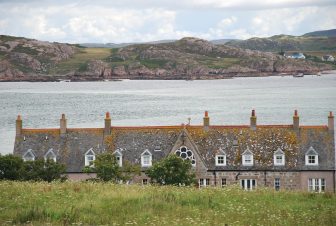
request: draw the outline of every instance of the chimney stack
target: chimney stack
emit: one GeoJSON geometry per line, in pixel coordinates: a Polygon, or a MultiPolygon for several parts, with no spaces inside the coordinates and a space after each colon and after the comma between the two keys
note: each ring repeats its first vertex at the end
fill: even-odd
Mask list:
{"type": "Polygon", "coordinates": [[[293,129],[298,131],[299,129],[299,120],[298,111],[296,110],[294,111],[293,122],[293,129]]]}
{"type": "Polygon", "coordinates": [[[60,121],[60,133],[61,135],[66,134],[67,130],[67,119],[65,118],[65,114],[62,114],[60,121]]]}
{"type": "Polygon", "coordinates": [[[334,132],[334,119],[333,112],[331,111],[329,112],[328,121],[328,131],[330,132],[334,132]]]}
{"type": "Polygon", "coordinates": [[[255,114],[255,110],[253,109],[251,114],[250,121],[250,129],[255,130],[256,130],[257,122],[257,118],[255,114]]]}
{"type": "Polygon", "coordinates": [[[22,133],[22,122],[21,115],[18,115],[16,121],[16,136],[20,136],[22,133]]]}
{"type": "Polygon", "coordinates": [[[111,122],[110,113],[108,112],[106,112],[105,122],[104,135],[110,135],[111,133],[111,122]]]}
{"type": "Polygon", "coordinates": [[[208,115],[208,111],[205,111],[204,117],[203,120],[203,126],[205,130],[206,128],[206,131],[209,127],[210,123],[210,119],[208,115]]]}

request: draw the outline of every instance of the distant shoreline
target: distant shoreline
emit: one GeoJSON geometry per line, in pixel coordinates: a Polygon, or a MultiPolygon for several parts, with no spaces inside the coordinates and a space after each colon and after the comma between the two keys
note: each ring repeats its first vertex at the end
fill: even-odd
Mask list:
{"type": "MultiPolygon", "coordinates": [[[[29,76],[24,78],[8,79],[4,79],[0,80],[0,82],[99,82],[131,80],[191,80],[189,81],[196,80],[216,80],[227,79],[240,78],[261,77],[265,77],[282,76],[280,77],[288,76],[292,76],[298,73],[297,72],[275,73],[265,73],[231,73],[218,75],[212,77],[212,75],[182,75],[178,76],[157,78],[143,76],[134,76],[133,78],[127,77],[121,77],[101,78],[85,76],[81,77],[71,76],[51,76],[45,75],[37,77],[38,76],[29,76]]],[[[319,72],[315,71],[302,73],[304,75],[318,75],[318,73],[322,74],[336,74],[336,70],[327,70],[319,72]]]]}

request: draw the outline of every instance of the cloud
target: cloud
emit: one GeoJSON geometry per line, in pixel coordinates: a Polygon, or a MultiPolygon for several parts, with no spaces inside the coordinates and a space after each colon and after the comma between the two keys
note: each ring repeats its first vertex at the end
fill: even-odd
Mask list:
{"type": "Polygon", "coordinates": [[[61,0],[57,1],[47,0],[41,1],[33,0],[28,2],[19,0],[9,1],[0,1],[0,33],[12,35],[29,37],[43,40],[75,43],[88,42],[135,42],[168,39],[177,39],[187,36],[194,36],[209,39],[234,38],[244,39],[256,36],[269,36],[282,33],[289,34],[302,34],[310,31],[336,28],[336,1],[324,0],[317,1],[311,0],[258,0],[254,1],[232,0],[163,0],[159,1],[155,0],[116,0],[112,1],[102,0],[93,2],[88,0],[72,1],[61,0]]]}

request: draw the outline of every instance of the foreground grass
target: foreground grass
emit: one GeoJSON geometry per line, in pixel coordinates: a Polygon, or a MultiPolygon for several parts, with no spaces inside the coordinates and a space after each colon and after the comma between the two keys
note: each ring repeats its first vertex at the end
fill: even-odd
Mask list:
{"type": "Polygon", "coordinates": [[[336,196],[332,194],[322,194],[291,192],[276,192],[269,190],[259,190],[251,192],[245,192],[235,187],[229,187],[224,189],[216,188],[203,189],[170,187],[113,185],[108,183],[82,183],[78,182],[54,183],[0,182],[0,225],[32,223],[34,225],[44,225],[48,223],[55,225],[123,225],[127,224],[148,225],[274,225],[336,225],[336,196]]]}

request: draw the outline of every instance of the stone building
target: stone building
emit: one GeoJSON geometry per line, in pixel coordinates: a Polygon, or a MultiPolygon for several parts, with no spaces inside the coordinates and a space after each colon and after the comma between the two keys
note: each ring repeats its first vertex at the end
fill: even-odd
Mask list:
{"type": "Polygon", "coordinates": [[[42,158],[51,158],[66,165],[69,179],[80,180],[96,176],[92,174],[82,173],[83,167],[92,165],[97,155],[104,152],[113,152],[121,166],[127,161],[133,164],[139,164],[142,168],[142,175],[135,178],[129,182],[146,184],[150,181],[143,172],[155,162],[165,157],[169,154],[175,154],[192,162],[200,187],[213,186],[226,186],[232,184],[239,184],[243,189],[250,190],[259,187],[272,187],[277,190],[281,189],[313,191],[321,192],[326,191],[335,192],[335,156],[334,117],[331,111],[328,117],[328,124],[317,126],[304,126],[299,124],[299,116],[295,110],[292,125],[257,125],[257,118],[253,109],[250,119],[250,125],[210,125],[210,119],[206,111],[202,125],[123,127],[111,126],[111,119],[109,113],[106,113],[105,124],[104,128],[67,128],[67,120],[64,114],[60,120],[60,128],[50,129],[27,129],[22,127],[22,120],[19,115],[16,122],[16,134],[14,154],[20,156],[26,161],[42,158]]]}

